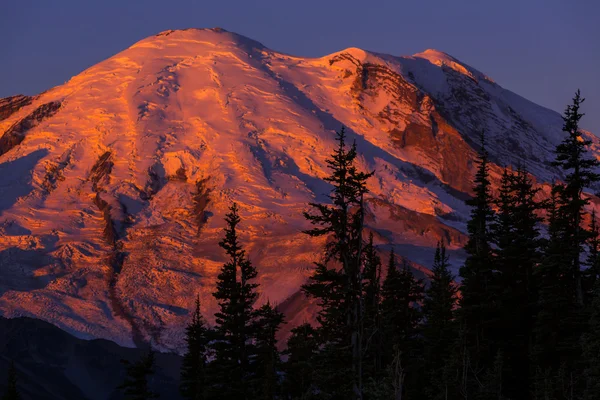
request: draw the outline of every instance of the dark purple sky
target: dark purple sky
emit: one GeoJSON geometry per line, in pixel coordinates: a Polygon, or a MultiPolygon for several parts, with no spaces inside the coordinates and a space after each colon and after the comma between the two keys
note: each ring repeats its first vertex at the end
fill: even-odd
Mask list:
{"type": "Polygon", "coordinates": [[[255,39],[273,49],[301,56],[321,56],[350,46],[397,55],[409,55],[431,47],[446,52],[480,70],[505,87],[535,102],[561,112],[578,87],[586,98],[583,126],[600,135],[600,0],[389,0],[385,1],[277,0],[232,1],[228,0],[54,0],[5,0],[0,8],[0,97],[19,93],[34,94],[64,82],[74,75],[145,37],[164,30],[191,27],[221,27],[255,39]]]}

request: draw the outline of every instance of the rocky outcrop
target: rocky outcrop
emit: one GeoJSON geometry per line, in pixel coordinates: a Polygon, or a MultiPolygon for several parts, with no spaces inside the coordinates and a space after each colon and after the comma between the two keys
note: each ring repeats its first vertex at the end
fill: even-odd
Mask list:
{"type": "Polygon", "coordinates": [[[194,207],[193,211],[197,226],[198,226],[198,235],[199,235],[203,227],[207,222],[209,217],[212,214],[207,210],[210,200],[211,188],[208,186],[209,178],[204,178],[196,182],[196,191],[193,196],[194,207]]]}
{"type": "Polygon", "coordinates": [[[33,98],[29,96],[19,95],[9,97],[0,99],[0,122],[6,119],[23,107],[28,105],[32,103],[33,98]]]}
{"type": "Polygon", "coordinates": [[[43,120],[57,113],[61,105],[61,103],[57,101],[53,102],[47,103],[36,108],[32,113],[9,128],[0,139],[0,156],[6,153],[21,143],[24,139],[27,131],[35,127],[43,120]]]}

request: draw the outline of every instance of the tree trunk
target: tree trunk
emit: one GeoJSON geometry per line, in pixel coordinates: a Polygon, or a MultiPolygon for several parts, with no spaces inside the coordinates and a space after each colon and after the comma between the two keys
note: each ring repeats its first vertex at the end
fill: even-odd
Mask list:
{"type": "Polygon", "coordinates": [[[392,364],[393,372],[393,378],[392,385],[394,389],[394,400],[402,400],[404,388],[405,373],[402,364],[402,351],[396,348],[396,353],[392,364]]]}

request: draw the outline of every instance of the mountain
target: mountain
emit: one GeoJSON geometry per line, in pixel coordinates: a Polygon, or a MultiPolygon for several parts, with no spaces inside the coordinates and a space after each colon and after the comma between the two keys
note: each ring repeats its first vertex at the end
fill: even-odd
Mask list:
{"type": "MultiPolygon", "coordinates": [[[[418,273],[426,274],[436,242],[445,239],[456,267],[461,263],[468,209],[463,202],[469,196],[480,131],[485,130],[492,161],[492,180],[496,182],[504,165],[524,165],[548,191],[548,182],[561,175],[551,164],[554,146],[562,139],[562,117],[503,88],[486,75],[442,52],[430,50],[412,56],[398,57],[351,48],[319,58],[302,58],[274,51],[251,39],[219,29],[190,29],[164,32],[144,40],[77,75],[64,84],[33,97],[16,96],[0,100],[0,310],[5,317],[26,316],[45,320],[83,339],[106,338],[128,347],[150,343],[161,349],[181,349],[184,326],[197,293],[201,296],[204,314],[210,321],[216,306],[211,294],[224,254],[217,245],[222,233],[224,215],[232,201],[238,202],[243,220],[241,238],[259,272],[260,299],[278,303],[292,326],[312,318],[315,306],[298,291],[320,256],[322,240],[309,238],[300,231],[308,227],[301,214],[309,201],[326,202],[330,186],[322,179],[328,173],[325,160],[334,148],[334,131],[345,125],[360,151],[360,168],[377,172],[369,183],[367,226],[383,253],[391,249],[410,260],[418,273]]],[[[590,132],[594,156],[600,156],[600,141],[590,132]]]]}
{"type": "MultiPolygon", "coordinates": [[[[0,317],[0,377],[0,393],[5,393],[7,372],[13,359],[16,368],[20,393],[24,400],[119,400],[123,397],[117,387],[122,384],[126,373],[124,364],[120,360],[136,362],[147,354],[147,349],[123,348],[112,342],[100,339],[90,340],[78,339],[46,322],[25,317],[9,319],[0,317]]],[[[151,389],[160,394],[163,399],[180,400],[178,388],[181,359],[178,355],[157,353],[155,357],[155,373],[150,381],[151,389]]]]}

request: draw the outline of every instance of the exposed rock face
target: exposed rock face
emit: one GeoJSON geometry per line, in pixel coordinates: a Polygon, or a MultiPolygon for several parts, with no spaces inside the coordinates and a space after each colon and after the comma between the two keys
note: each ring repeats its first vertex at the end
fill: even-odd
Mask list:
{"type": "Polygon", "coordinates": [[[0,156],[6,153],[19,144],[24,140],[26,132],[36,126],[46,118],[50,117],[56,113],[60,107],[60,102],[49,102],[38,107],[30,114],[10,127],[0,138],[0,156]]]}
{"type": "MultiPolygon", "coordinates": [[[[301,214],[309,201],[327,201],[326,159],[335,146],[334,131],[344,125],[361,152],[360,168],[376,171],[369,183],[367,226],[383,254],[393,248],[425,275],[438,240],[447,242],[455,267],[461,263],[468,209],[463,205],[470,192],[479,132],[485,129],[492,159],[492,180],[497,183],[503,165],[525,165],[539,182],[550,182],[558,173],[550,164],[554,147],[562,138],[560,116],[500,87],[484,74],[434,49],[409,57],[395,57],[352,48],[314,60],[277,53],[252,40],[221,30],[167,31],[143,40],[35,98],[6,98],[0,104],[0,310],[7,318],[23,315],[43,319],[84,338],[107,338],[129,347],[151,342],[160,348],[180,349],[183,331],[196,295],[200,294],[205,315],[210,321],[217,305],[211,295],[224,255],[218,246],[228,205],[237,201],[242,217],[242,240],[259,271],[260,299],[280,304],[292,325],[311,319],[315,306],[298,292],[321,255],[323,241],[301,234],[308,227],[301,214]]],[[[600,155],[599,140],[590,134],[594,155],[600,155]]]]}
{"type": "Polygon", "coordinates": [[[33,100],[32,97],[19,95],[9,97],[0,99],[0,121],[7,119],[9,117],[23,107],[30,104],[33,100]]]}

